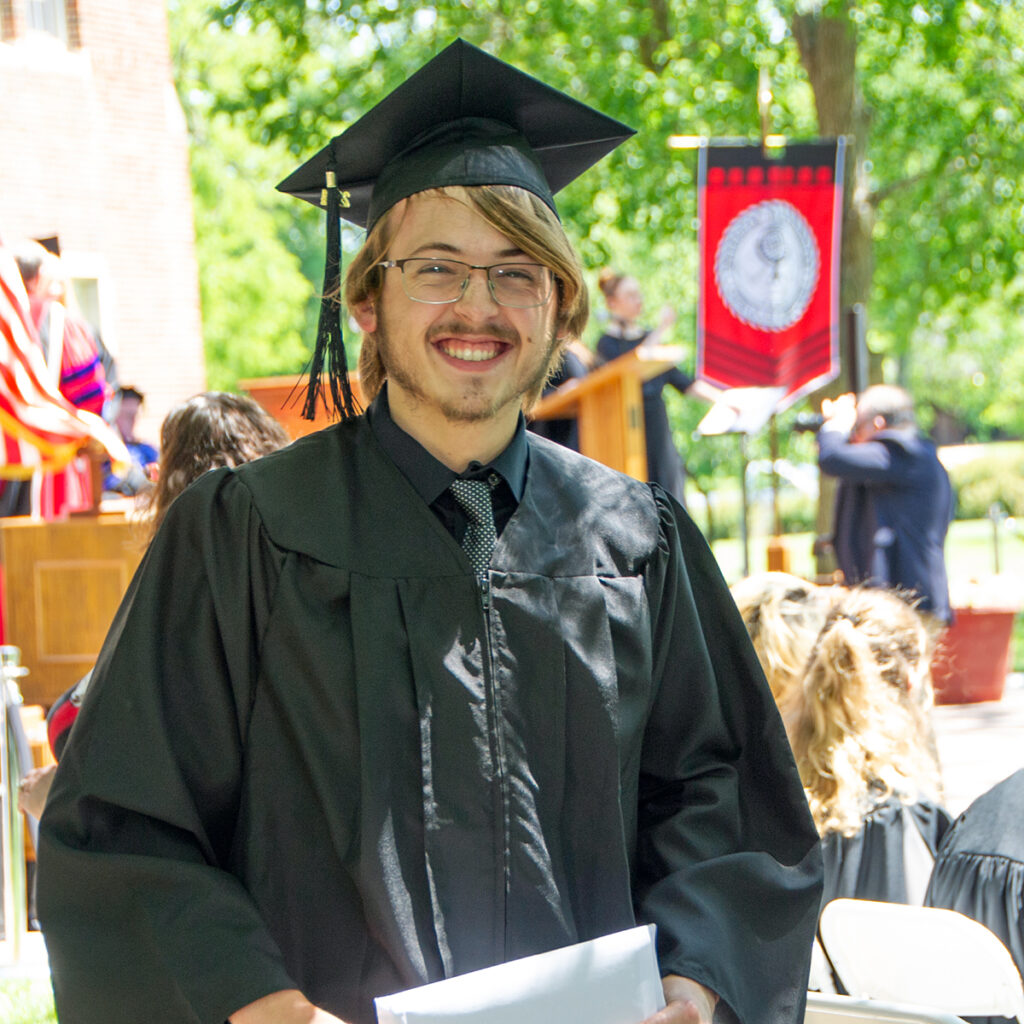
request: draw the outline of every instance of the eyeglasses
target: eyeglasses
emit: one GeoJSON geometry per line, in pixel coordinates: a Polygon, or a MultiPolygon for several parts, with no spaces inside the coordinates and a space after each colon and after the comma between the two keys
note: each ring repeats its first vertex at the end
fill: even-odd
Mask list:
{"type": "Polygon", "coordinates": [[[505,263],[486,266],[472,265],[457,260],[429,258],[408,258],[382,262],[376,265],[386,269],[397,268],[401,271],[403,287],[407,296],[415,301],[431,304],[449,304],[457,301],[465,294],[471,270],[485,270],[489,291],[495,302],[504,307],[519,308],[531,308],[543,305],[551,298],[554,275],[548,267],[534,263],[505,263]]]}

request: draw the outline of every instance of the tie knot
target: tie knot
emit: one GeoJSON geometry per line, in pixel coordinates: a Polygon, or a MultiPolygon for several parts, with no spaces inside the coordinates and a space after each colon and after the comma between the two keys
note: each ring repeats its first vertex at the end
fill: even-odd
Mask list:
{"type": "Polygon", "coordinates": [[[455,479],[449,487],[458,504],[473,523],[482,522],[489,518],[493,521],[493,508],[491,498],[491,489],[487,482],[481,480],[463,479],[455,479]]]}

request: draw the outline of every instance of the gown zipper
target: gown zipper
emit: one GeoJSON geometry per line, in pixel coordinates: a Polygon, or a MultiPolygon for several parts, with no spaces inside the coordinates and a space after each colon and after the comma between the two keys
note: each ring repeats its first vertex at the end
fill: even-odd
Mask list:
{"type": "Polygon", "coordinates": [[[502,848],[502,891],[500,895],[502,909],[499,919],[502,924],[500,937],[496,937],[500,944],[499,954],[502,958],[506,956],[508,928],[508,900],[511,870],[510,857],[510,798],[505,756],[505,746],[501,724],[503,720],[503,711],[500,694],[495,679],[490,613],[492,603],[491,586],[489,572],[485,571],[477,576],[484,622],[484,641],[483,666],[485,677],[485,690],[490,707],[490,727],[492,731],[492,748],[496,773],[496,781],[500,798],[500,821],[502,848]]]}

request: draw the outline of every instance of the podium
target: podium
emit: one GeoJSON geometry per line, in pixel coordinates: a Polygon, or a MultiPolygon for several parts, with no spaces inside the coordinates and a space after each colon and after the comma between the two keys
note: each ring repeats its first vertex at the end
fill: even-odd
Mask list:
{"type": "Polygon", "coordinates": [[[601,366],[586,376],[568,381],[554,392],[540,400],[530,413],[530,419],[558,419],[574,417],[578,420],[580,448],[582,454],[642,481],[648,480],[642,387],[645,381],[667,371],[682,361],[685,352],[677,346],[638,347],[601,366]]]}
{"type": "Polygon", "coordinates": [[[11,517],[0,520],[0,552],[2,556],[5,597],[5,632],[7,641],[21,647],[23,664],[30,670],[20,684],[26,703],[48,706],[92,667],[115,613],[146,547],[146,527],[121,511],[72,517],[50,522],[31,517],[11,517]]]}
{"type": "MultiPolygon", "coordinates": [[[[322,403],[318,403],[316,418],[312,421],[302,418],[302,411],[305,400],[307,379],[304,375],[284,375],[261,378],[238,380],[238,386],[247,393],[281,424],[293,440],[321,429],[336,421],[325,412],[322,403]]],[[[355,401],[359,407],[366,408],[357,373],[349,372],[349,381],[355,401]]]]}

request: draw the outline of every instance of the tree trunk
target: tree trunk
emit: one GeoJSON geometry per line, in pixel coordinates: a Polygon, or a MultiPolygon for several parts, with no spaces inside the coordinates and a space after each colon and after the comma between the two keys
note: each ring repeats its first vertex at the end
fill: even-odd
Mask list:
{"type": "Polygon", "coordinates": [[[798,14],[793,17],[792,29],[814,96],[820,134],[824,137],[845,136],[847,141],[845,177],[842,251],[841,304],[845,309],[857,303],[868,304],[873,266],[871,248],[873,215],[865,166],[865,157],[870,117],[864,106],[857,87],[855,60],[857,45],[855,30],[846,18],[830,18],[809,14],[798,14]]]}
{"type": "MultiPolygon", "coordinates": [[[[870,202],[865,160],[870,119],[857,87],[856,64],[857,39],[854,27],[846,17],[828,17],[810,14],[794,14],[791,27],[814,96],[820,134],[824,137],[846,136],[845,182],[841,253],[840,324],[840,352],[849,352],[850,318],[845,314],[857,303],[867,309],[873,269],[872,250],[873,209],[870,202]]],[[[836,566],[831,547],[825,538],[831,537],[835,488],[833,479],[821,477],[815,552],[818,578],[830,577],[836,566]]],[[[838,380],[827,388],[827,393],[835,395],[852,389],[850,367],[843,361],[838,380]]]]}

